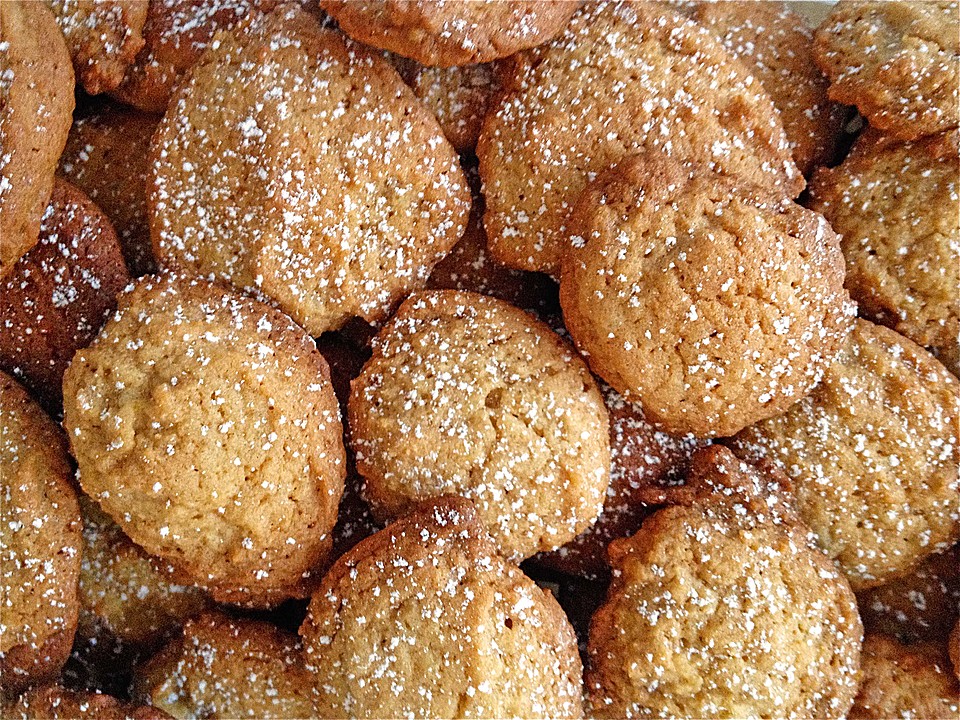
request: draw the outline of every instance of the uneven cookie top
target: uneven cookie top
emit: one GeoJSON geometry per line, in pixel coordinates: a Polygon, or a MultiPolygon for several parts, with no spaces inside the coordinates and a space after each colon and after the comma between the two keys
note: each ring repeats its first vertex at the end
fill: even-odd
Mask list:
{"type": "Polygon", "coordinates": [[[281,312],[207,281],[167,274],[142,278],[121,295],[118,309],[91,346],[78,352],[64,378],[65,425],[78,462],[80,484],[139,546],[167,561],[222,600],[236,600],[234,592],[268,602],[305,594],[310,571],[326,555],[343,485],[344,459],[339,414],[327,367],[310,337],[281,312]]]}
{"type": "Polygon", "coordinates": [[[762,88],[708,31],[654,3],[598,3],[583,7],[557,39],[539,48],[517,56],[501,102],[486,119],[477,150],[487,203],[485,222],[493,255],[507,265],[556,273],[569,242],[568,215],[579,193],[596,174],[625,155],[642,150],[658,150],[682,161],[697,160],[724,174],[739,175],[770,187],[785,196],[796,197],[805,184],[793,161],[776,109],[762,88]]]}
{"type": "Polygon", "coordinates": [[[581,668],[574,632],[551,594],[540,589],[516,567],[498,555],[470,502],[450,498],[429,504],[360,543],[335,564],[311,600],[309,613],[300,631],[320,696],[319,715],[330,717],[582,717],[581,668]]]}
{"type": "Polygon", "coordinates": [[[153,241],[158,258],[269,297],[315,336],[341,326],[354,315],[370,322],[382,320],[405,295],[424,284],[432,268],[462,235],[470,205],[469,190],[455,154],[436,122],[386,61],[322,28],[314,17],[293,6],[286,6],[238,31],[225,34],[203,55],[176,92],[154,138],[148,195],[153,241]]]}
{"type": "Polygon", "coordinates": [[[637,535],[612,543],[609,556],[616,572],[606,602],[593,617],[590,633],[591,670],[586,680],[593,711],[600,717],[843,717],[856,693],[858,661],[862,631],[854,597],[847,582],[773,493],[767,494],[769,480],[716,445],[695,455],[690,480],[706,490],[691,505],[666,507],[646,520],[637,535]]]}
{"type": "Polygon", "coordinates": [[[432,291],[411,296],[376,338],[373,356],[352,385],[348,416],[359,473],[366,479],[365,492],[376,513],[389,518],[399,517],[422,500],[450,494],[469,498],[506,557],[518,559],[563,545],[589,526],[599,514],[609,479],[610,462],[607,417],[600,394],[582,359],[545,325],[502,301],[468,292],[432,291]]]}
{"type": "Polygon", "coordinates": [[[945,550],[960,537],[960,482],[958,476],[958,381],[924,349],[886,328],[858,319],[845,347],[814,392],[780,416],[752,426],[732,440],[735,451],[749,458],[765,458],[781,468],[792,480],[801,516],[817,535],[820,545],[836,560],[857,590],[879,585],[908,572],[931,553],[945,550]]]}
{"type": "Polygon", "coordinates": [[[913,142],[899,142],[869,131],[860,137],[849,156],[837,167],[820,169],[812,180],[809,205],[823,214],[840,235],[847,266],[846,284],[864,315],[903,334],[921,345],[955,349],[960,340],[960,220],[957,209],[960,198],[960,161],[957,130],[913,142]]]}
{"type": "Polygon", "coordinates": [[[158,709],[125,702],[109,695],[96,692],[69,689],[56,685],[42,685],[28,691],[15,701],[3,706],[3,716],[9,720],[81,720],[88,718],[95,720],[168,720],[170,716],[158,709]]]}
{"type": "Polygon", "coordinates": [[[732,435],[753,422],[779,414],[810,391],[838,350],[851,325],[853,308],[843,288],[843,262],[838,238],[821,216],[765,189],[735,178],[718,177],[702,166],[683,166],[659,153],[632,155],[601,174],[582,194],[572,214],[572,244],[563,266],[560,297],[567,328],[595,371],[629,400],[639,403],[648,418],[669,432],[707,437],[732,435]]]}
{"type": "Polygon", "coordinates": [[[557,35],[577,8],[577,2],[546,0],[513,0],[509,2],[463,2],[459,0],[321,0],[320,4],[338,23],[341,29],[356,40],[412,58],[426,65],[446,66],[488,62],[540,44],[557,35]]]}
{"type": "Polygon", "coordinates": [[[960,123],[960,3],[939,1],[885,2],[876,0],[841,0],[817,30],[815,41],[815,59],[831,81],[829,95],[834,100],[856,106],[874,127],[899,138],[909,140],[955,127],[960,123]]]}
{"type": "Polygon", "coordinates": [[[144,665],[136,669],[132,693],[134,697],[176,717],[249,718],[316,718],[313,679],[303,663],[298,638],[266,622],[232,618],[218,612],[208,612],[186,623],[182,637],[175,639],[144,665]]]}

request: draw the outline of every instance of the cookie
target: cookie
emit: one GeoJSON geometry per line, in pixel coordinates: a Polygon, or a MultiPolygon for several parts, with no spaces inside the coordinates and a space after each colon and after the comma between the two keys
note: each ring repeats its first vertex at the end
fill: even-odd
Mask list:
{"type": "Polygon", "coordinates": [[[313,672],[319,696],[319,717],[582,717],[580,661],[572,628],[555,600],[496,552],[495,543],[480,524],[479,515],[468,501],[448,498],[419,509],[357,545],[335,564],[311,599],[308,616],[301,628],[308,668],[313,672]]]}
{"type": "Polygon", "coordinates": [[[365,479],[365,492],[378,518],[397,519],[423,501],[445,495],[459,495],[475,502],[478,514],[506,557],[518,561],[535,553],[560,547],[591,525],[599,514],[609,482],[610,462],[607,413],[593,378],[576,353],[544,324],[504,302],[478,294],[454,291],[430,291],[411,296],[376,338],[373,355],[351,387],[349,423],[358,470],[365,479]]]}
{"type": "Polygon", "coordinates": [[[411,58],[425,65],[442,67],[488,62],[543,43],[559,33],[577,8],[577,2],[542,0],[523,0],[508,2],[463,2],[453,0],[321,0],[320,6],[333,17],[345,33],[361,42],[411,58]]]}
{"type": "Polygon", "coordinates": [[[958,381],[926,351],[892,330],[858,319],[843,351],[827,370],[819,387],[784,414],[749,427],[731,441],[736,453],[749,459],[765,458],[779,467],[792,479],[800,512],[827,553],[838,562],[856,591],[877,586],[910,572],[929,554],[946,550],[960,538],[960,482],[958,478],[958,381]]]}
{"type": "Polygon", "coordinates": [[[823,214],[842,237],[842,246],[847,265],[846,284],[864,316],[894,329],[920,344],[955,353],[960,337],[960,218],[956,211],[960,198],[960,160],[957,130],[913,142],[899,142],[870,131],[860,137],[849,156],[838,167],[820,169],[812,179],[809,206],[823,214]]]}
{"type": "Polygon", "coordinates": [[[949,660],[941,647],[936,645],[923,645],[905,646],[884,635],[867,635],[864,641],[862,659],[862,677],[859,692],[848,716],[853,720],[888,720],[892,718],[912,718],[933,720],[956,717],[960,711],[960,686],[949,668],[949,660]]]}
{"type": "Polygon", "coordinates": [[[849,331],[853,309],[843,288],[843,261],[837,236],[822,217],[761,186],[713,174],[707,166],[684,166],[660,153],[632,155],[602,173],[585,189],[572,212],[573,243],[564,260],[560,293],[566,327],[595,372],[629,400],[641,404],[645,416],[667,432],[708,437],[732,435],[755,421],[779,415],[813,389],[849,331]]]}
{"type": "Polygon", "coordinates": [[[14,693],[31,684],[55,676],[68,657],[78,617],[77,583],[80,567],[81,527],[76,495],[70,481],[71,467],[65,441],[59,428],[12,378],[0,372],[0,498],[0,602],[4,615],[0,628],[0,690],[5,694],[14,693]]]}
{"type": "Polygon", "coordinates": [[[309,593],[312,571],[326,556],[343,485],[344,461],[339,414],[326,363],[307,334],[282,313],[209,281],[166,274],[141,278],[119,297],[119,309],[88,348],[78,351],[64,377],[64,421],[77,461],[81,486],[139,547],[173,565],[184,579],[208,589],[216,600],[267,605],[309,593]]]}
{"type": "Polygon", "coordinates": [[[297,637],[265,622],[235,619],[218,612],[209,612],[189,621],[184,628],[183,636],[173,641],[144,665],[136,669],[132,693],[134,697],[177,718],[265,718],[315,718],[313,678],[303,665],[297,637]]]}
{"type": "Polygon", "coordinates": [[[931,555],[922,563],[906,575],[878,587],[858,593],[858,605],[867,632],[876,632],[896,637],[906,644],[922,641],[940,641],[949,632],[960,613],[960,547],[956,546],[945,552],[931,555]]]}
{"type": "Polygon", "coordinates": [[[226,33],[206,52],[174,96],[153,140],[153,165],[147,193],[153,241],[158,258],[198,274],[214,276],[271,299],[315,336],[338,328],[355,315],[369,322],[382,321],[403,297],[426,282],[432,268],[461,237],[471,200],[457,157],[436,122],[386,61],[346,42],[335,31],[322,29],[314,17],[290,5],[250,25],[245,34],[226,33]],[[260,69],[251,75],[250,62],[260,69]]]}
{"type": "Polygon", "coordinates": [[[145,197],[150,141],[160,117],[105,104],[75,119],[59,162],[58,173],[84,191],[109,217],[117,233],[126,263],[134,277],[157,271],[151,244],[145,197]]]}
{"type": "Polygon", "coordinates": [[[658,430],[645,419],[639,407],[626,401],[602,381],[600,387],[609,416],[609,431],[611,455],[610,480],[602,512],[593,525],[555,552],[538,554],[534,559],[536,565],[579,577],[590,579],[604,579],[609,573],[606,554],[608,546],[613,540],[630,536],[640,529],[642,523],[664,500],[662,488],[682,481],[691,456],[704,443],[691,436],[673,436],[658,430]]]}
{"type": "Polygon", "coordinates": [[[605,603],[592,618],[589,641],[590,667],[586,682],[591,708],[597,717],[844,717],[856,692],[862,630],[852,590],[829,558],[820,551],[784,501],[776,480],[761,474],[717,445],[695,454],[688,481],[699,488],[691,504],[666,507],[646,520],[637,535],[612,542],[609,559],[616,572],[605,603]]]}
{"type": "Polygon", "coordinates": [[[168,720],[170,716],[157,709],[126,702],[102,693],[67,689],[57,685],[44,685],[30,690],[22,695],[19,699],[4,706],[2,716],[8,720],[81,720],[88,718],[95,720],[168,720]]]}
{"type": "Polygon", "coordinates": [[[144,43],[141,33],[148,13],[149,0],[50,0],[49,4],[55,14],[71,55],[77,81],[89,95],[94,95],[112,90],[120,84],[144,43]]]}
{"type": "Polygon", "coordinates": [[[487,205],[484,220],[493,257],[510,266],[556,274],[569,244],[569,213],[582,189],[599,172],[626,155],[643,150],[659,150],[681,161],[697,160],[716,171],[766,185],[783,196],[796,197],[805,183],[794,163],[776,108],[761,87],[709,32],[656,3],[599,3],[585,5],[555,41],[515,58],[513,74],[505,80],[505,93],[485,122],[477,149],[487,205]]]}
{"type": "Polygon", "coordinates": [[[829,82],[813,61],[813,33],[803,16],[790,10],[781,2],[748,2],[723,0],[718,2],[699,2],[694,5],[693,18],[717,36],[728,51],[740,60],[753,73],[769,94],[780,116],[795,163],[806,177],[817,167],[832,162],[847,114],[846,108],[832,102],[828,96],[829,82]]]}
{"type": "Polygon", "coordinates": [[[52,415],[59,415],[62,402],[62,376],[75,351],[91,342],[116,304],[116,296],[130,280],[113,227],[101,210],[81,191],[64,180],[58,179],[41,223],[38,243],[16,262],[8,275],[0,281],[0,368],[20,379],[52,415]]]}
{"type": "Polygon", "coordinates": [[[66,140],[74,107],[74,81],[70,57],[55,18],[46,3],[27,0],[6,0],[0,3],[0,144],[0,279],[8,273],[16,260],[37,242],[40,221],[51,194],[57,160],[66,140]]]}
{"type": "Polygon", "coordinates": [[[835,101],[856,106],[872,126],[903,140],[910,140],[956,127],[960,120],[960,4],[942,1],[884,2],[876,0],[841,0],[817,30],[814,45],[815,60],[830,79],[829,96],[835,101]]]}

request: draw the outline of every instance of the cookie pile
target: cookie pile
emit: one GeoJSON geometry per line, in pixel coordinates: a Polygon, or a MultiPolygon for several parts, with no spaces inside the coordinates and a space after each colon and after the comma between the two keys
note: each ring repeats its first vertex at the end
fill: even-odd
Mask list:
{"type": "Polygon", "coordinates": [[[823,9],[818,29],[782,3],[709,0],[4,0],[0,7],[0,699],[3,718],[677,717],[958,718],[960,709],[960,4],[842,0],[823,9]]]}

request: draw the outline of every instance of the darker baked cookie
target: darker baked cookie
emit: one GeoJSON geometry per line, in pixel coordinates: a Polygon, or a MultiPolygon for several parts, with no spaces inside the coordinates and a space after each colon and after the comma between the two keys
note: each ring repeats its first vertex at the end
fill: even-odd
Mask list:
{"type": "Polygon", "coordinates": [[[462,2],[458,0],[321,0],[320,4],[337,22],[343,31],[359,41],[409,57],[425,65],[448,66],[488,62],[543,43],[558,34],[578,7],[578,2],[565,0],[530,0],[462,2]]]}
{"type": "Polygon", "coordinates": [[[82,191],[58,178],[41,224],[38,243],[16,262],[9,275],[0,281],[0,368],[21,380],[36,395],[51,414],[60,415],[62,391],[62,376],[74,353],[93,339],[110,312],[116,307],[116,296],[130,280],[113,227],[98,207],[82,191]]]}
{"type": "Polygon", "coordinates": [[[688,504],[666,507],[647,519],[636,536],[612,542],[609,558],[616,572],[605,603],[592,618],[589,643],[590,663],[587,686],[592,711],[599,717],[752,717],[757,716],[842,718],[856,694],[862,628],[851,586],[811,539],[808,529],[796,520],[775,478],[763,475],[718,445],[701,450],[694,456],[688,482],[696,489],[688,504]]]}
{"type": "Polygon", "coordinates": [[[805,183],[793,162],[777,111],[763,89],[708,31],[678,16],[659,3],[599,2],[584,6],[555,41],[516,57],[500,101],[486,119],[477,150],[487,207],[484,220],[494,258],[513,267],[557,273],[569,242],[569,212],[580,192],[595,174],[629,154],[644,150],[665,152],[680,162],[697,161],[722,174],[739,176],[786,197],[797,197],[805,183]]]}
{"type": "Polygon", "coordinates": [[[829,95],[834,100],[856,106],[874,127],[903,140],[910,140],[955,127],[960,123],[960,7],[956,2],[928,0],[891,2],[880,0],[840,0],[817,30],[814,47],[816,61],[831,80],[829,95]]]}
{"type": "Polygon", "coordinates": [[[56,685],[45,685],[29,690],[16,700],[3,706],[3,717],[7,720],[107,720],[170,720],[170,716],[159,709],[122,701],[112,696],[96,692],[69,689],[56,685]]]}
{"type": "Polygon", "coordinates": [[[4,694],[14,693],[29,685],[55,676],[68,657],[77,622],[79,605],[77,591],[82,540],[79,508],[71,480],[71,465],[64,438],[59,428],[12,378],[0,372],[0,499],[0,605],[3,609],[0,627],[0,691],[4,694]]]}
{"type": "Polygon", "coordinates": [[[311,600],[308,616],[301,628],[308,668],[313,672],[319,696],[318,714],[322,717],[583,717],[581,667],[573,630],[555,599],[498,554],[493,539],[485,532],[471,502],[449,498],[425,506],[357,545],[334,565],[311,600]]]}
{"type": "Polygon", "coordinates": [[[780,414],[811,390],[841,346],[852,321],[853,308],[843,287],[843,260],[837,236],[822,217],[761,186],[711,173],[707,167],[682,165],[659,152],[629,156],[597,177],[582,194],[571,214],[572,242],[563,264],[560,297],[567,328],[595,372],[629,400],[640,404],[646,417],[668,432],[706,437],[732,435],[755,421],[780,414]]]}
{"type": "Polygon", "coordinates": [[[948,644],[949,655],[953,664],[955,674],[960,680],[960,620],[958,620],[953,629],[949,637],[948,644]]]}

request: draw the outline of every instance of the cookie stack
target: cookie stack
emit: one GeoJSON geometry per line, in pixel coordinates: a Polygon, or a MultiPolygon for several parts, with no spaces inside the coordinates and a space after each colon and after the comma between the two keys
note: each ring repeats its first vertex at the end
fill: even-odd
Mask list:
{"type": "Polygon", "coordinates": [[[838,1],[817,29],[781,2],[549,0],[10,0],[0,3],[0,696],[4,718],[656,717],[945,718],[960,715],[960,86],[960,6],[955,2],[838,1]]]}

